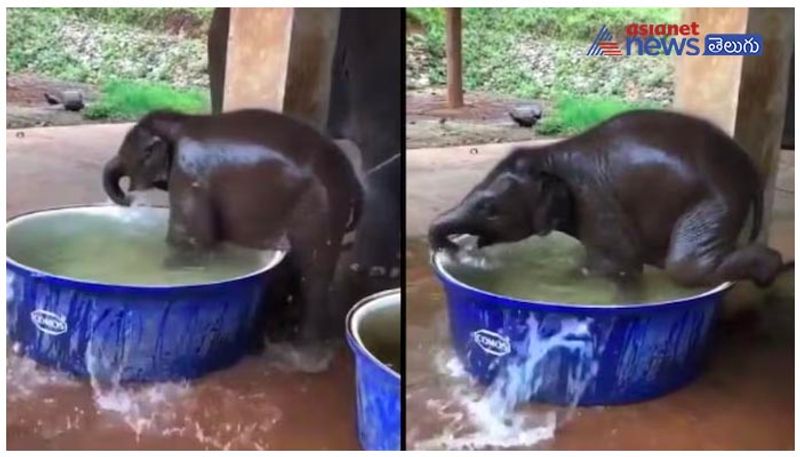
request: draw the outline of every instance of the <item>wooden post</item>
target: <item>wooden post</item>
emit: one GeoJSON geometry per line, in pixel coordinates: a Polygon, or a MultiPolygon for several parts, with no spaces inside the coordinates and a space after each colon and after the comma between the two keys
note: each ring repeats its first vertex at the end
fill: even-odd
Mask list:
{"type": "Polygon", "coordinates": [[[753,158],[759,169],[765,182],[764,215],[760,240],[766,241],[769,230],[776,172],[785,114],[790,59],[793,51],[793,13],[791,9],[765,8],[688,8],[683,11],[682,23],[701,23],[701,35],[707,33],[760,33],[763,38],[763,56],[677,56],[676,77],[676,108],[707,118],[733,136],[753,158]]]}
{"type": "Polygon", "coordinates": [[[451,108],[459,108],[463,106],[462,69],[462,49],[461,35],[462,31],[461,8],[446,8],[446,29],[447,41],[446,45],[447,65],[448,91],[448,106],[451,108]]]}
{"type": "Polygon", "coordinates": [[[223,103],[225,111],[246,108],[264,108],[286,113],[305,120],[321,128],[326,124],[330,91],[332,62],[338,35],[339,9],[333,8],[318,9],[310,8],[233,8],[231,12],[227,51],[223,103]]]}

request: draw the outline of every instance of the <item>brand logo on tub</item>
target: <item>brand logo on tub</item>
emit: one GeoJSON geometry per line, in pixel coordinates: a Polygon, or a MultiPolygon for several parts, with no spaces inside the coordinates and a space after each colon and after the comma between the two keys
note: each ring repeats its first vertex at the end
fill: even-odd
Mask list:
{"type": "Polygon", "coordinates": [[[42,332],[52,335],[59,335],[65,333],[67,330],[67,325],[65,317],[52,312],[40,309],[38,309],[31,312],[31,319],[35,326],[42,332]]]}
{"type": "Polygon", "coordinates": [[[503,356],[511,352],[511,350],[509,338],[485,329],[481,329],[472,333],[472,335],[475,342],[484,352],[497,356],[503,356]]]}

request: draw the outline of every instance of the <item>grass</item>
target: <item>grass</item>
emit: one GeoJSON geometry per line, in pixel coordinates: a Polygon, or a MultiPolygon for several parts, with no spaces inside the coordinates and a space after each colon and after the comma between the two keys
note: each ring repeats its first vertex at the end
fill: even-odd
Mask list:
{"type": "Polygon", "coordinates": [[[113,81],[104,85],[101,91],[102,95],[99,101],[88,106],[85,112],[85,116],[90,119],[105,119],[134,120],[153,110],[168,109],[191,114],[209,112],[209,100],[207,91],[193,88],[187,89],[177,89],[165,84],[134,81],[113,81]]]}
{"type": "Polygon", "coordinates": [[[563,96],[556,100],[551,113],[545,115],[542,120],[537,126],[537,133],[545,135],[572,134],[583,131],[620,113],[636,109],[651,108],[657,108],[657,104],[645,103],[632,103],[619,99],[593,96],[585,97],[563,96]]]}

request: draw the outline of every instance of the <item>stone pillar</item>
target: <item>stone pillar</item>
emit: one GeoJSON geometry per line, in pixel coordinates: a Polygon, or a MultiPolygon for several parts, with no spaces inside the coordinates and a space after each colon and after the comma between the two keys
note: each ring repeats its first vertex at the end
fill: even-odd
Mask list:
{"type": "Polygon", "coordinates": [[[295,116],[322,128],[327,120],[332,64],[338,33],[339,9],[333,8],[316,9],[312,8],[232,8],[230,18],[226,64],[224,95],[224,111],[246,108],[265,108],[295,116]]]}
{"type": "Polygon", "coordinates": [[[677,109],[707,118],[729,133],[746,149],[758,166],[765,181],[765,211],[761,239],[766,241],[773,198],[773,187],[785,115],[789,68],[794,42],[794,14],[792,9],[730,8],[689,8],[683,10],[682,23],[698,22],[701,33],[760,33],[764,41],[763,56],[677,56],[675,105],[677,109]]]}

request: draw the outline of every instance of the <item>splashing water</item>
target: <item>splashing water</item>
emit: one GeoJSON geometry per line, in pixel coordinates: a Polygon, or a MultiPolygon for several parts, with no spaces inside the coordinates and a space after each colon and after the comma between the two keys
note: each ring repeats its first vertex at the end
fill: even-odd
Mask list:
{"type": "Polygon", "coordinates": [[[440,376],[448,377],[447,399],[429,399],[426,408],[448,422],[438,435],[414,443],[415,449],[521,449],[534,447],[554,437],[558,426],[571,419],[577,404],[597,373],[596,357],[604,349],[607,336],[595,337],[590,333],[591,319],[567,319],[562,321],[560,329],[551,335],[544,335],[540,330],[542,326],[534,315],[527,320],[528,332],[525,339],[515,344],[516,354],[527,354],[527,357],[515,356],[506,360],[492,383],[484,389],[471,379],[459,359],[450,350],[437,354],[434,365],[440,376]],[[528,403],[532,396],[549,382],[547,366],[555,359],[566,356],[575,357],[581,361],[571,368],[565,381],[570,403],[566,409],[528,403]]]}
{"type": "Polygon", "coordinates": [[[272,367],[284,372],[320,373],[327,370],[330,366],[338,349],[337,345],[309,345],[305,346],[287,342],[270,342],[268,341],[265,346],[265,356],[268,366],[272,367]]]}
{"type": "MultiPolygon", "coordinates": [[[[30,359],[21,356],[19,344],[9,344],[7,372],[10,426],[33,431],[39,439],[57,439],[61,443],[72,443],[100,439],[105,436],[126,436],[133,441],[122,447],[133,447],[137,445],[158,446],[162,443],[176,443],[185,448],[226,449],[268,449],[273,446],[274,430],[284,419],[284,410],[292,404],[307,403],[315,391],[309,381],[321,376],[298,374],[330,367],[333,363],[333,353],[342,347],[328,346],[325,351],[307,351],[305,347],[293,347],[287,343],[279,344],[258,356],[249,357],[230,369],[213,373],[193,381],[128,384],[120,382],[120,373],[112,370],[100,373],[101,368],[111,365],[90,341],[86,351],[87,368],[91,375],[88,380],[82,380],[54,369],[38,365],[30,359]],[[291,356],[277,355],[284,350],[291,352],[291,356]]],[[[84,448],[81,444],[68,444],[70,448],[84,448]]],[[[124,355],[117,366],[124,366],[124,355]]]]}

